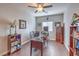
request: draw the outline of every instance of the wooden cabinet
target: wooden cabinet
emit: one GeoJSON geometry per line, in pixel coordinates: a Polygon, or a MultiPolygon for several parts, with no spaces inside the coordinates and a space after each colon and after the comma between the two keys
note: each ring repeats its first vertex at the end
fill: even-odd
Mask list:
{"type": "Polygon", "coordinates": [[[8,35],[8,45],[9,55],[21,49],[21,35],[19,34],[15,34],[17,35],[8,35]]]}
{"type": "Polygon", "coordinates": [[[64,27],[62,26],[58,26],[60,27],[56,27],[56,41],[63,44],[64,42],[64,27]]]}

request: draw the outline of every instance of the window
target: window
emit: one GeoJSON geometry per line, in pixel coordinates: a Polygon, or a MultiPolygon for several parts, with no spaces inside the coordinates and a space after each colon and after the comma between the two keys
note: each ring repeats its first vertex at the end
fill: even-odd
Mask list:
{"type": "Polygon", "coordinates": [[[46,27],[48,31],[53,31],[53,22],[42,22],[42,28],[43,32],[45,27],[46,30],[46,27]]]}

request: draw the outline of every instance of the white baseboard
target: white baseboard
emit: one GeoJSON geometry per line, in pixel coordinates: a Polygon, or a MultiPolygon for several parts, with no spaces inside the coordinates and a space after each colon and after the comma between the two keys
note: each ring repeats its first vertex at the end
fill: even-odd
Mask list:
{"type": "Polygon", "coordinates": [[[22,42],[22,46],[23,45],[29,42],[31,40],[27,40],[27,41],[22,42]]]}
{"type": "Polygon", "coordinates": [[[68,52],[69,50],[69,49],[67,45],[65,44],[64,44],[67,50],[68,52]]]}

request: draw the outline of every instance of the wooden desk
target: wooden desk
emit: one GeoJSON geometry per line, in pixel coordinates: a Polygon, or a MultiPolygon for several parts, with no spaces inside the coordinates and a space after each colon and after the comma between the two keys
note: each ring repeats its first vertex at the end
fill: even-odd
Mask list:
{"type": "Polygon", "coordinates": [[[31,40],[31,44],[30,51],[30,57],[32,54],[32,48],[35,48],[40,50],[41,52],[41,56],[43,56],[43,41],[33,40],[31,40]]]}

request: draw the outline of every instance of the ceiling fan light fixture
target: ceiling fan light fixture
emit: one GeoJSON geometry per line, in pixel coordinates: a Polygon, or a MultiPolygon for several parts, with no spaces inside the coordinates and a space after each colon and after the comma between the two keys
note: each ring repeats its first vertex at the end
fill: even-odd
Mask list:
{"type": "Polygon", "coordinates": [[[36,9],[39,11],[42,11],[44,9],[41,7],[36,9]]]}
{"type": "Polygon", "coordinates": [[[53,6],[51,5],[46,5],[43,3],[38,3],[33,6],[29,6],[27,7],[35,8],[36,9],[35,13],[43,11],[44,12],[45,12],[44,8],[49,8],[53,6]]]}
{"type": "Polygon", "coordinates": [[[37,9],[38,11],[42,11],[43,10],[43,6],[40,4],[38,4],[37,9]]]}

